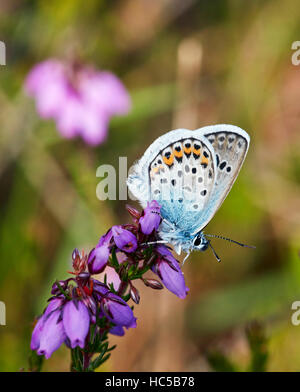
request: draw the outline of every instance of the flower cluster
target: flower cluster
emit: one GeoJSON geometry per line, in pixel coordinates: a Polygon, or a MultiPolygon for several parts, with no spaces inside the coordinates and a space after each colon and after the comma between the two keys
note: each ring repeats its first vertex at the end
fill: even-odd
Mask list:
{"type": "Polygon", "coordinates": [[[133,218],[133,224],[114,226],[104,235],[100,239],[97,245],[88,255],[75,249],[72,254],[73,266],[72,277],[62,281],[57,281],[53,284],[48,306],[37,322],[32,334],[31,349],[36,350],[38,355],[43,355],[47,358],[64,343],[73,351],[72,360],[72,369],[77,371],[84,370],[93,370],[109,357],[106,353],[110,350],[106,341],[109,333],[121,336],[125,333],[124,328],[136,328],[136,320],[132,309],[127,303],[130,299],[138,305],[141,296],[132,282],[137,279],[142,280],[145,285],[154,289],[162,289],[163,285],[169,290],[180,298],[185,298],[188,290],[178,262],[173,256],[169,248],[158,243],[157,231],[161,221],[160,206],[155,200],[147,205],[142,213],[127,205],[127,209],[133,218]],[[144,274],[150,269],[161,279],[145,278],[144,274]],[[103,283],[93,275],[104,273],[103,283]],[[100,353],[96,360],[90,362],[95,353],[100,353]]]}
{"type": "Polygon", "coordinates": [[[55,59],[50,59],[36,65],[30,72],[26,79],[25,86],[27,93],[35,98],[38,112],[42,118],[51,118],[55,120],[58,129],[61,135],[66,138],[71,138],[77,136],[81,136],[85,142],[91,145],[97,145],[101,143],[106,139],[108,124],[111,116],[118,115],[122,115],[128,113],[131,103],[129,95],[122,83],[113,73],[104,71],[100,72],[95,70],[91,67],[84,66],[78,63],[71,64],[62,62],[55,59]]]}

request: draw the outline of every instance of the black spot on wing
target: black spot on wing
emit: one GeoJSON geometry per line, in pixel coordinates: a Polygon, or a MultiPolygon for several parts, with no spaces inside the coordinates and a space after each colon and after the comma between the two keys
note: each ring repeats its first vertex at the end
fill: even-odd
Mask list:
{"type": "Polygon", "coordinates": [[[219,169],[222,170],[226,167],[227,162],[226,161],[222,161],[219,166],[219,169]]]}

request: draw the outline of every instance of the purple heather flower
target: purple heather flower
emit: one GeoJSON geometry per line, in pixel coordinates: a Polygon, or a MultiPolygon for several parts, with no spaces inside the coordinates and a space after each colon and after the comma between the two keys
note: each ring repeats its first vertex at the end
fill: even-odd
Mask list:
{"type": "Polygon", "coordinates": [[[47,359],[51,356],[53,352],[57,350],[65,340],[66,336],[61,318],[61,313],[59,310],[55,310],[48,316],[42,316],[44,319],[44,323],[40,332],[39,346],[37,350],[38,355],[44,355],[47,359]]]}
{"type": "Polygon", "coordinates": [[[103,142],[106,138],[108,125],[110,118],[115,115],[123,115],[129,112],[131,104],[129,95],[125,88],[119,79],[112,73],[103,71],[99,72],[90,67],[84,67],[79,65],[69,64],[54,59],[50,59],[35,65],[28,75],[25,82],[25,88],[28,94],[35,98],[38,112],[42,118],[51,118],[55,120],[58,129],[62,136],[66,138],[71,138],[77,136],[81,136],[87,144],[97,145],[103,142]]]}
{"type": "Polygon", "coordinates": [[[46,309],[45,310],[44,315],[46,316],[50,314],[50,313],[58,308],[63,304],[63,298],[61,297],[56,297],[50,300],[48,305],[46,309]]]}
{"type": "Polygon", "coordinates": [[[110,333],[117,336],[124,336],[125,332],[123,327],[121,326],[116,326],[118,325],[114,326],[110,329],[109,333],[110,333]]]}
{"type": "Polygon", "coordinates": [[[105,296],[109,291],[110,291],[108,287],[108,286],[101,282],[96,279],[92,279],[93,283],[93,290],[97,295],[97,297],[100,301],[104,295],[105,296]]]}
{"type": "Polygon", "coordinates": [[[101,237],[97,246],[90,252],[88,260],[88,267],[91,274],[97,274],[103,271],[107,264],[110,252],[109,248],[110,244],[110,241],[112,237],[112,234],[111,229],[107,234],[101,237]]]}
{"type": "Polygon", "coordinates": [[[144,210],[144,214],[139,220],[142,232],[147,235],[152,234],[153,230],[157,230],[160,224],[161,218],[160,214],[160,210],[161,206],[158,204],[156,200],[147,203],[147,207],[144,210]]]}
{"type": "Polygon", "coordinates": [[[43,329],[45,322],[51,313],[59,307],[62,303],[62,299],[60,298],[53,298],[49,303],[43,314],[38,320],[34,328],[32,335],[31,344],[30,346],[32,350],[36,350],[39,348],[40,344],[40,340],[43,329]]]}
{"type": "Polygon", "coordinates": [[[166,288],[180,298],[185,298],[189,289],[186,287],[184,277],[178,262],[174,257],[168,248],[160,244],[157,248],[157,252],[159,253],[159,257],[157,263],[152,269],[161,279],[166,288]]]}
{"type": "Polygon", "coordinates": [[[40,338],[44,324],[44,316],[42,315],[38,320],[33,330],[32,335],[31,342],[30,346],[31,350],[36,350],[39,348],[40,344],[40,338]]]}
{"type": "Polygon", "coordinates": [[[136,318],[135,318],[132,310],[125,301],[115,294],[110,292],[104,298],[101,303],[101,309],[108,319],[116,325],[128,328],[136,328],[136,318]]]}
{"type": "Polygon", "coordinates": [[[62,343],[69,344],[71,348],[75,348],[77,346],[84,348],[86,335],[87,336],[90,324],[90,315],[87,306],[82,302],[78,300],[72,300],[67,302],[62,306],[64,300],[61,298],[55,298],[51,300],[44,313],[39,319],[32,333],[31,345],[30,346],[32,350],[37,350],[38,355],[44,355],[48,359],[54,351],[58,349],[62,343]]]}
{"type": "Polygon", "coordinates": [[[134,252],[137,248],[137,239],[135,235],[128,230],[122,228],[122,226],[113,226],[111,230],[113,235],[116,246],[121,250],[130,253],[134,252]]]}
{"type": "Polygon", "coordinates": [[[66,303],[63,310],[63,324],[65,332],[70,341],[71,348],[75,348],[77,346],[84,348],[85,342],[86,337],[88,333],[90,324],[90,317],[89,312],[86,306],[80,301],[76,301],[76,302],[72,300],[66,303]]]}

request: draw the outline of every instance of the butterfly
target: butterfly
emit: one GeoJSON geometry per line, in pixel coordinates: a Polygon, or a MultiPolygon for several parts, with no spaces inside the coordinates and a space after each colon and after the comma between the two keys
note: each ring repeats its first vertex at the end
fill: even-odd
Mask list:
{"type": "Polygon", "coordinates": [[[162,220],[158,233],[160,238],[158,242],[171,244],[179,255],[182,250],[187,253],[185,260],[193,249],[203,251],[210,247],[218,261],[221,261],[211,244],[209,237],[221,238],[235,243],[242,246],[249,246],[225,237],[214,235],[205,234],[203,230],[215,214],[226,197],[238,175],[249,148],[250,138],[246,131],[234,125],[219,124],[219,125],[206,126],[196,130],[178,129],[170,131],[156,139],[148,148],[141,159],[132,167],[127,180],[129,190],[145,209],[147,202],[155,200],[160,204],[162,220]]]}

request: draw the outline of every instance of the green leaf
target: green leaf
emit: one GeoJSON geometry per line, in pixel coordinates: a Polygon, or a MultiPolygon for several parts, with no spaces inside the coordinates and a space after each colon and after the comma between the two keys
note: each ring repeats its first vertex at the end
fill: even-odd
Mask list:
{"type": "Polygon", "coordinates": [[[105,353],[107,351],[109,343],[107,341],[103,343],[99,346],[99,348],[98,352],[105,353]]]}
{"type": "Polygon", "coordinates": [[[214,371],[225,372],[236,372],[240,370],[226,357],[226,356],[219,352],[212,352],[207,355],[207,359],[210,365],[214,371]]]}
{"type": "Polygon", "coordinates": [[[134,265],[133,265],[129,268],[128,273],[128,279],[131,279],[135,276],[136,272],[136,268],[138,268],[134,265]]]}
{"type": "Polygon", "coordinates": [[[103,351],[90,365],[88,371],[94,371],[96,369],[107,360],[110,356],[110,354],[108,354],[105,356],[106,351],[103,351]]]}
{"type": "Polygon", "coordinates": [[[114,350],[117,346],[118,345],[114,345],[112,346],[105,351],[110,352],[114,350]]]}
{"type": "Polygon", "coordinates": [[[128,294],[122,296],[122,299],[126,302],[128,302],[131,297],[129,292],[128,294]]]}
{"type": "Polygon", "coordinates": [[[262,325],[257,322],[252,322],[246,329],[247,337],[251,352],[251,358],[249,366],[247,371],[256,372],[265,372],[267,367],[267,363],[269,355],[267,345],[268,341],[265,335],[264,329],[263,329],[262,325]]]}
{"type": "Polygon", "coordinates": [[[55,282],[57,286],[57,287],[61,293],[65,296],[66,299],[71,300],[71,296],[63,289],[58,280],[57,278],[55,282]]]}
{"type": "Polygon", "coordinates": [[[110,263],[110,264],[118,273],[120,266],[116,256],[116,251],[114,247],[111,252],[110,263]]]}

